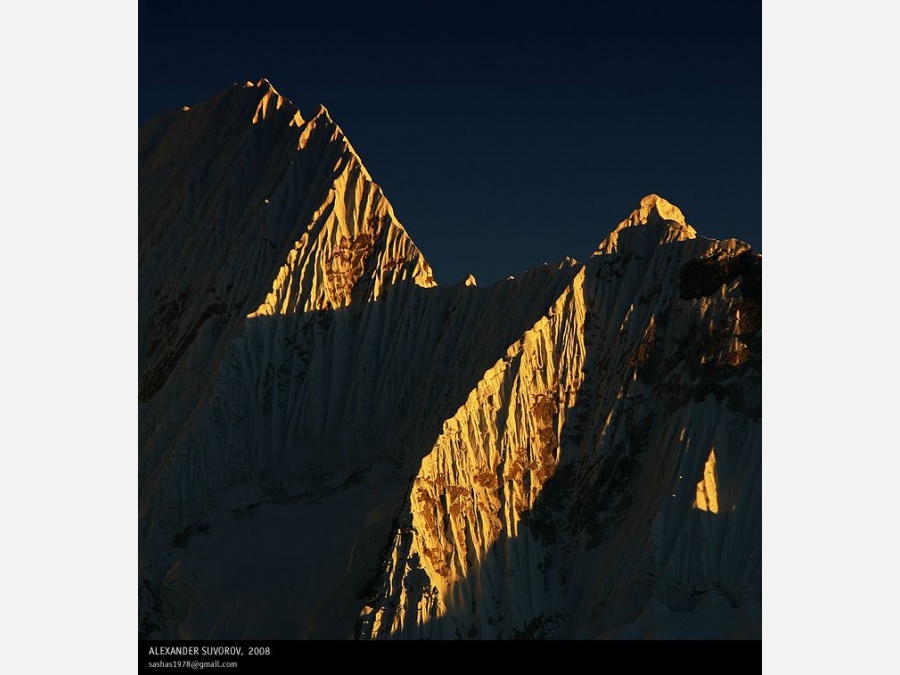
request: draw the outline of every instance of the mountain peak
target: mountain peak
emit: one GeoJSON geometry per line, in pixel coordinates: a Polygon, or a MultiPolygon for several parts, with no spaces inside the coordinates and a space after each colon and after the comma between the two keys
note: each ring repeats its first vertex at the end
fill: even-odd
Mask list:
{"type": "MultiPolygon", "coordinates": [[[[761,633],[762,263],[741,244],[694,237],[679,208],[651,194],[606,239],[604,251],[585,266],[568,257],[478,290],[474,276],[436,289],[431,268],[325,107],[304,123],[294,105],[263,79],[224,90],[184,114],[168,113],[140,128],[138,159],[138,426],[139,638],[168,640],[187,635],[220,639],[642,639],[758,639],[761,633]]],[[[469,213],[476,207],[454,200],[448,206],[469,213]]]]}
{"type": "Polygon", "coordinates": [[[659,234],[653,236],[660,244],[670,242],[696,238],[696,232],[693,227],[686,222],[683,213],[679,208],[655,193],[651,193],[642,198],[637,208],[624,220],[600,243],[596,254],[602,254],[618,252],[620,244],[619,237],[623,230],[644,226],[659,234]]]}
{"type": "Polygon", "coordinates": [[[683,225],[687,225],[682,212],[679,208],[660,196],[652,193],[642,198],[637,209],[633,210],[629,217],[620,223],[616,230],[635,225],[649,225],[671,221],[683,225]]]}
{"type": "Polygon", "coordinates": [[[316,112],[313,118],[321,118],[325,122],[330,123],[334,123],[333,119],[330,114],[330,113],[325,105],[320,103],[316,112]]]}
{"type": "Polygon", "coordinates": [[[245,85],[245,87],[254,87],[262,89],[266,89],[271,91],[276,94],[278,94],[277,90],[267,78],[261,77],[255,84],[249,81],[245,85]]]}
{"type": "Polygon", "coordinates": [[[295,105],[279,93],[268,79],[263,77],[257,81],[256,85],[249,81],[245,83],[244,88],[253,88],[257,90],[256,95],[262,94],[253,118],[253,124],[256,124],[265,119],[276,110],[280,110],[286,101],[290,104],[288,108],[292,110],[292,125],[297,126],[301,125],[303,121],[299,111],[295,105]]]}

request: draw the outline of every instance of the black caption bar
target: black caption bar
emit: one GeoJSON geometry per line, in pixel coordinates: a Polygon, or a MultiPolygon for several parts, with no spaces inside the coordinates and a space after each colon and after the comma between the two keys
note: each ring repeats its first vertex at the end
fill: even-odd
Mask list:
{"type": "Polygon", "coordinates": [[[431,657],[438,656],[446,650],[448,658],[461,659],[495,655],[516,660],[528,659],[532,656],[570,658],[576,654],[591,657],[622,657],[647,662],[663,659],[693,658],[738,660],[751,670],[762,666],[762,642],[758,640],[738,641],[725,640],[719,641],[688,640],[668,641],[480,641],[386,641],[370,642],[338,641],[220,640],[139,640],[140,673],[185,673],[189,671],[205,671],[209,673],[289,673],[311,668],[310,659],[319,656],[342,659],[352,651],[363,655],[413,655],[420,651],[431,657]]]}
{"type": "Polygon", "coordinates": [[[289,672],[289,668],[295,670],[311,655],[311,647],[315,648],[315,643],[297,641],[227,640],[139,640],[139,664],[141,673],[184,673],[188,671],[206,671],[210,673],[238,673],[242,672],[269,673],[289,672]]]}

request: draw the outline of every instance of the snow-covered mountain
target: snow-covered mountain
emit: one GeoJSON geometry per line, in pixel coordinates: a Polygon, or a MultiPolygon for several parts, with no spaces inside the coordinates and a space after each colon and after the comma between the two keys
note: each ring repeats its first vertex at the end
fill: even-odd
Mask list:
{"type": "Polygon", "coordinates": [[[571,258],[480,289],[473,281],[437,287],[430,268],[339,128],[323,106],[308,120],[266,80],[232,87],[206,102],[158,117],[140,129],[139,386],[140,414],[139,534],[140,636],[171,638],[678,638],[761,637],[761,258],[746,243],[699,237],[678,208],[656,195],[646,196],[582,264],[571,258]]]}

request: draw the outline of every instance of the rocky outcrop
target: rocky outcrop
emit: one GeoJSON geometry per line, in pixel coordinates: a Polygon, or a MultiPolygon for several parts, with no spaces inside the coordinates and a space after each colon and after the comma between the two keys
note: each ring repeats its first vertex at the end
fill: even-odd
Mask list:
{"type": "Polygon", "coordinates": [[[148,637],[219,638],[440,638],[759,637],[761,596],[761,257],[740,241],[699,238],[676,206],[653,194],[606,237],[586,264],[568,259],[483,288],[471,277],[454,286],[435,287],[431,270],[326,109],[307,120],[266,81],[233,86],[209,101],[156,119],[140,130],[140,635],[148,637]]]}

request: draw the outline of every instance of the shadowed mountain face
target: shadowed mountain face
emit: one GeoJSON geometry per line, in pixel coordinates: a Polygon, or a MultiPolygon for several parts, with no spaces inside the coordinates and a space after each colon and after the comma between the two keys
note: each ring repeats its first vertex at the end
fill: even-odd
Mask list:
{"type": "Polygon", "coordinates": [[[232,87],[201,105],[157,118],[140,129],[139,435],[140,636],[154,638],[712,638],[761,636],[761,258],[743,242],[700,238],[677,207],[651,194],[603,240],[585,264],[569,259],[481,289],[473,281],[437,288],[427,264],[337,125],[323,107],[309,120],[265,80],[232,87]]]}

